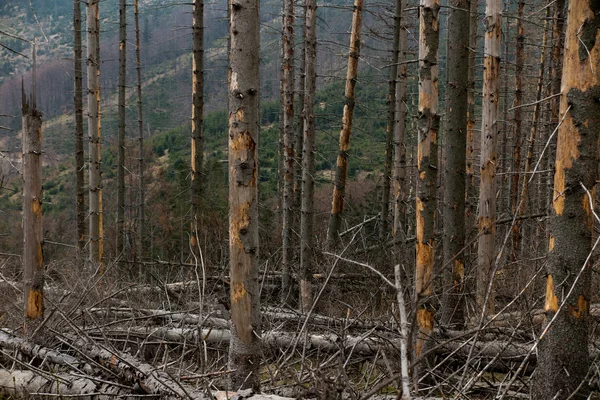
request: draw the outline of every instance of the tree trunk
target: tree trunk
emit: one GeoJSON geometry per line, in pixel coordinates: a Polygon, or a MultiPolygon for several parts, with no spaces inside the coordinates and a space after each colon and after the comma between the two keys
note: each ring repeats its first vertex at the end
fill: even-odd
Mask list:
{"type": "Polygon", "coordinates": [[[598,146],[600,119],[600,76],[596,67],[600,64],[600,44],[596,39],[600,31],[599,17],[600,7],[597,1],[584,0],[570,3],[566,33],[560,108],[561,119],[558,134],[553,200],[553,216],[549,223],[550,234],[548,260],[545,309],[547,320],[544,336],[540,339],[538,369],[534,376],[533,399],[566,399],[581,386],[576,398],[587,398],[588,386],[583,381],[586,377],[589,365],[588,339],[590,290],[592,266],[590,258],[594,219],[593,215],[594,187],[598,178],[598,146]]]}
{"type": "Polygon", "coordinates": [[[258,186],[259,100],[259,73],[260,51],[259,26],[259,0],[240,0],[232,4],[230,23],[231,45],[228,76],[229,90],[229,224],[232,330],[229,357],[230,369],[235,370],[230,376],[230,385],[232,389],[245,388],[258,388],[260,381],[259,369],[260,361],[260,340],[261,328],[258,277],[259,236],[258,231],[258,186]]]}
{"type": "Polygon", "coordinates": [[[415,347],[415,356],[419,357],[427,338],[431,336],[434,324],[433,291],[433,277],[435,234],[434,230],[436,199],[438,155],[437,136],[439,128],[438,101],[438,56],[439,34],[439,13],[440,5],[439,0],[421,0],[419,50],[418,159],[418,175],[416,195],[416,275],[415,294],[417,306],[417,316],[418,332],[415,347]]]}
{"type": "Polygon", "coordinates": [[[83,254],[86,243],[86,231],[85,222],[86,216],[85,205],[84,182],[84,160],[83,137],[83,83],[82,60],[81,13],[81,0],[73,0],[73,19],[74,41],[74,98],[75,120],[75,166],[76,188],[76,215],[77,237],[77,256],[79,260],[83,259],[83,254]]]}
{"type": "Polygon", "coordinates": [[[489,294],[487,302],[485,301],[491,279],[495,256],[496,212],[496,178],[497,154],[496,149],[498,130],[500,54],[502,31],[501,0],[486,0],[486,27],[484,53],[484,70],[483,83],[481,143],[479,212],[478,219],[479,234],[478,245],[478,260],[476,300],[479,311],[485,307],[485,315],[494,311],[494,300],[493,291],[489,294]]]}
{"type": "MultiPolygon", "coordinates": [[[[24,305],[25,315],[24,331],[26,335],[31,336],[43,319],[43,297],[44,275],[43,257],[42,200],[42,113],[37,110],[35,84],[34,82],[31,99],[27,100],[23,88],[22,95],[22,158],[23,162],[22,175],[24,180],[23,191],[23,235],[24,239],[23,258],[24,305]]],[[[35,65],[33,71],[33,81],[35,82],[35,65]]],[[[33,63],[35,64],[35,46],[34,42],[34,54],[33,63]]]]}
{"type": "Polygon", "coordinates": [[[332,246],[336,244],[339,239],[339,233],[344,205],[345,189],[347,176],[349,143],[352,126],[352,122],[355,104],[355,88],[357,80],[358,64],[360,53],[360,44],[362,17],[362,12],[364,0],[354,0],[354,7],[346,81],[345,92],[345,103],[343,111],[342,124],[339,143],[339,152],[337,158],[334,187],[331,213],[327,240],[328,246],[332,246]]]}
{"type": "Polygon", "coordinates": [[[313,268],[314,248],[314,234],[313,230],[314,214],[314,181],[315,165],[314,161],[315,143],[315,122],[314,103],[316,87],[316,9],[317,5],[316,0],[306,0],[305,15],[305,62],[306,74],[304,90],[304,108],[303,112],[304,124],[304,135],[302,166],[302,184],[300,269],[299,273],[300,287],[300,309],[304,312],[308,312],[312,305],[312,295],[311,280],[313,268]]]}
{"type": "Polygon", "coordinates": [[[116,233],[116,257],[123,257],[125,230],[124,232],[125,222],[125,141],[126,119],[125,105],[126,79],[126,61],[127,43],[126,20],[126,4],[125,0],[120,0],[119,17],[119,73],[118,96],[118,156],[117,179],[117,210],[116,233]]]}
{"type": "Polygon", "coordinates": [[[446,285],[442,305],[442,325],[462,327],[464,320],[464,273],[465,259],[463,249],[465,242],[465,183],[466,163],[467,101],[469,85],[469,18],[470,2],[475,0],[452,0],[448,18],[447,91],[446,103],[447,107],[444,174],[444,237],[443,241],[444,263],[448,272],[444,280],[446,285]]]}
{"type": "Polygon", "coordinates": [[[201,205],[203,162],[203,117],[204,97],[203,93],[204,89],[204,62],[203,58],[204,54],[203,44],[204,38],[204,0],[194,0],[193,5],[193,55],[192,78],[192,128],[191,151],[191,192],[192,214],[191,224],[192,238],[192,247],[196,247],[197,243],[197,239],[195,235],[197,219],[199,215],[201,205]]]}
{"type": "Polygon", "coordinates": [[[141,55],[140,40],[139,17],[139,0],[134,0],[135,34],[136,56],[137,89],[138,135],[138,173],[139,177],[138,188],[138,208],[137,213],[138,215],[136,253],[136,258],[142,261],[144,254],[144,242],[143,240],[145,228],[144,222],[145,218],[144,161],[144,146],[143,123],[142,81],[141,74],[141,55]]]}
{"type": "Polygon", "coordinates": [[[90,261],[99,272],[103,273],[102,259],[103,255],[102,208],[101,156],[100,96],[99,61],[99,0],[90,0],[87,4],[87,70],[88,92],[88,126],[89,148],[89,225],[90,247],[90,261]]]}
{"type": "Polygon", "coordinates": [[[282,302],[287,303],[291,298],[291,272],[292,250],[292,227],[294,191],[294,163],[295,159],[294,146],[294,57],[294,0],[284,0],[283,5],[284,11],[283,38],[283,74],[284,108],[283,119],[284,131],[283,135],[284,143],[284,170],[282,236],[282,302]]]}

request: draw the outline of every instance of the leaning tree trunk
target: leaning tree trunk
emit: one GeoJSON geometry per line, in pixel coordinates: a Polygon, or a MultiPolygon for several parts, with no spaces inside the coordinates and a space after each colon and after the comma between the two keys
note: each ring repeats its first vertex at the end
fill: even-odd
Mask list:
{"type": "Polygon", "coordinates": [[[203,129],[202,125],[203,117],[204,95],[204,62],[203,58],[204,54],[203,44],[204,38],[204,25],[203,21],[204,13],[204,0],[194,0],[193,5],[193,54],[192,77],[192,127],[191,150],[191,200],[192,208],[191,229],[192,247],[196,247],[196,222],[199,215],[201,203],[202,185],[203,151],[203,129]]]}
{"type": "Polygon", "coordinates": [[[360,42],[362,18],[362,12],[364,0],[355,0],[349,51],[345,91],[345,103],[343,111],[342,124],[339,143],[339,152],[337,158],[335,178],[331,213],[327,240],[328,246],[335,245],[339,238],[339,233],[344,205],[345,188],[347,176],[349,144],[350,136],[352,128],[352,122],[355,104],[355,88],[357,80],[358,64],[360,53],[360,42]]]}
{"type": "Polygon", "coordinates": [[[99,268],[99,273],[103,272],[102,260],[103,254],[102,209],[101,155],[100,95],[99,62],[99,0],[90,0],[87,4],[87,72],[88,94],[88,125],[89,147],[89,225],[90,247],[90,262],[99,268]]]}
{"type": "MultiPolygon", "coordinates": [[[[43,319],[43,297],[44,275],[43,257],[42,198],[42,113],[37,109],[35,83],[32,94],[28,102],[24,90],[22,94],[22,142],[23,162],[22,175],[24,180],[23,191],[23,235],[24,239],[23,258],[23,269],[25,321],[24,330],[26,335],[31,336],[40,325],[43,319]]],[[[34,65],[33,80],[35,82],[35,67],[34,65]]],[[[35,65],[35,54],[33,61],[35,65]]]]}
{"type": "Polygon", "coordinates": [[[86,242],[86,235],[85,222],[86,216],[85,205],[84,182],[84,159],[83,136],[83,83],[82,60],[81,9],[81,0],[73,0],[73,19],[74,41],[74,98],[75,120],[75,167],[76,189],[76,212],[77,246],[77,255],[78,259],[83,259],[83,254],[86,242]]]}
{"type": "Polygon", "coordinates": [[[305,17],[305,65],[304,108],[303,112],[304,122],[304,135],[302,166],[302,185],[300,267],[299,275],[300,285],[300,304],[302,312],[308,312],[312,305],[312,296],[311,279],[313,270],[312,266],[314,254],[314,234],[313,230],[314,214],[314,181],[315,165],[314,161],[315,143],[315,122],[314,103],[316,87],[316,12],[317,5],[316,0],[306,0],[305,17]]]}
{"type": "Polygon", "coordinates": [[[442,325],[463,327],[464,319],[464,272],[465,260],[463,248],[465,244],[465,187],[467,118],[469,78],[469,18],[470,2],[475,0],[452,0],[449,15],[447,69],[447,106],[445,150],[446,159],[444,165],[444,234],[443,239],[444,265],[449,272],[445,278],[444,300],[442,302],[442,325]]]}
{"type": "Polygon", "coordinates": [[[427,340],[432,334],[434,322],[433,275],[435,236],[434,227],[437,185],[437,176],[438,154],[437,137],[439,126],[438,103],[438,56],[439,34],[439,13],[440,5],[439,0],[421,0],[419,51],[418,157],[418,176],[416,194],[416,277],[415,294],[417,306],[417,318],[418,330],[415,348],[415,356],[419,357],[427,340]]]}
{"type": "Polygon", "coordinates": [[[481,143],[479,212],[478,219],[479,232],[478,247],[478,265],[476,283],[476,301],[479,310],[484,309],[486,315],[494,310],[493,291],[488,294],[488,287],[492,278],[492,272],[494,261],[496,226],[496,175],[497,157],[496,148],[498,132],[499,90],[500,56],[502,29],[501,0],[486,0],[486,27],[484,51],[484,70],[483,83],[481,143]]]}
{"type": "Polygon", "coordinates": [[[292,249],[292,225],[294,192],[294,163],[295,159],[294,146],[294,62],[294,0],[284,0],[283,47],[283,76],[284,104],[283,121],[284,171],[283,194],[282,243],[282,301],[286,304],[291,298],[291,271],[292,249]]]}
{"type": "Polygon", "coordinates": [[[136,58],[137,92],[137,106],[138,118],[137,122],[138,128],[138,174],[139,178],[138,185],[138,208],[137,213],[138,215],[136,253],[136,259],[141,260],[144,254],[144,244],[143,239],[145,226],[144,221],[145,217],[144,164],[144,150],[143,121],[142,87],[141,68],[141,55],[140,40],[139,17],[139,0],[134,0],[135,34],[136,58]]]}
{"type": "Polygon", "coordinates": [[[123,257],[125,231],[124,233],[125,219],[125,141],[126,119],[125,103],[126,81],[126,53],[127,49],[126,18],[126,4],[125,0],[120,0],[119,19],[119,73],[118,96],[118,157],[117,180],[117,210],[116,233],[116,257],[123,257]]]}
{"type": "Polygon", "coordinates": [[[260,384],[259,368],[260,364],[260,340],[261,328],[258,277],[259,236],[258,231],[258,182],[259,104],[259,73],[260,51],[259,24],[259,0],[240,0],[231,6],[230,31],[231,44],[228,75],[229,91],[229,229],[230,258],[231,308],[231,341],[229,354],[230,380],[231,389],[236,390],[241,387],[257,389],[260,384]]]}
{"type": "Polygon", "coordinates": [[[553,215],[549,223],[550,236],[547,269],[546,299],[545,303],[546,323],[539,345],[537,370],[534,376],[532,399],[567,399],[578,389],[577,398],[585,398],[589,390],[585,381],[589,366],[588,339],[590,290],[592,267],[591,256],[594,219],[593,215],[594,187],[598,178],[598,147],[600,119],[600,75],[597,68],[600,63],[600,44],[597,40],[600,30],[600,4],[593,0],[584,0],[577,2],[571,2],[569,7],[565,43],[560,107],[561,121],[559,126],[553,196],[553,215]]]}

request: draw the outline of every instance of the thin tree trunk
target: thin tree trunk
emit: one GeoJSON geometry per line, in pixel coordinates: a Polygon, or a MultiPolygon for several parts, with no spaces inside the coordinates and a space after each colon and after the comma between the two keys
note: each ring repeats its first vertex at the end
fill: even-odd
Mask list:
{"type": "Polygon", "coordinates": [[[136,254],[138,260],[143,260],[144,252],[145,210],[145,193],[144,170],[144,146],[143,123],[142,81],[141,74],[141,54],[140,39],[139,16],[139,0],[134,0],[135,34],[136,56],[137,89],[138,135],[138,174],[139,178],[138,187],[138,216],[136,254]]]}
{"type": "Polygon", "coordinates": [[[116,241],[116,257],[123,257],[125,230],[124,232],[125,218],[125,136],[126,123],[125,102],[126,80],[126,57],[127,45],[126,22],[126,4],[125,0],[120,0],[119,17],[119,74],[118,97],[118,156],[117,179],[117,206],[116,241]]]}
{"type": "Polygon", "coordinates": [[[31,336],[40,325],[43,318],[43,297],[44,275],[43,257],[42,198],[42,114],[37,108],[35,82],[35,44],[34,42],[33,73],[33,89],[31,97],[28,101],[22,87],[22,156],[23,164],[22,175],[24,180],[23,191],[23,235],[24,239],[23,260],[24,303],[25,315],[24,331],[26,335],[31,336]]]}
{"type": "Polygon", "coordinates": [[[419,357],[427,340],[433,331],[434,321],[433,294],[433,277],[435,234],[434,227],[436,202],[438,153],[437,138],[439,127],[438,102],[438,56],[439,34],[439,13],[440,5],[439,0],[421,0],[419,50],[419,84],[418,147],[418,175],[416,195],[416,275],[415,294],[417,306],[417,316],[418,332],[415,347],[415,356],[419,357]]]}
{"type": "Polygon", "coordinates": [[[80,260],[84,257],[83,254],[86,242],[86,229],[85,222],[86,216],[85,205],[84,182],[84,160],[83,137],[83,78],[82,67],[81,0],[73,0],[73,19],[74,41],[74,97],[75,119],[75,166],[76,188],[76,215],[77,237],[77,256],[80,260]]]}
{"type": "MultiPolygon", "coordinates": [[[[301,53],[299,57],[297,91],[298,95],[297,104],[297,108],[299,112],[296,125],[294,151],[295,155],[294,174],[294,198],[293,202],[294,210],[293,212],[294,230],[300,229],[298,228],[302,198],[302,167],[303,145],[304,119],[304,100],[306,73],[305,75],[306,63],[306,32],[304,19],[302,19],[303,28],[302,31],[302,42],[301,53]]],[[[306,18],[306,4],[304,3],[299,7],[304,10],[303,14],[306,18]]],[[[297,241],[293,242],[297,245],[297,241]]]]}
{"type": "Polygon", "coordinates": [[[355,88],[357,80],[358,64],[360,53],[360,43],[362,19],[362,13],[364,0],[354,0],[354,7],[346,81],[345,94],[345,103],[343,111],[342,124],[342,128],[340,133],[339,150],[337,158],[333,196],[331,213],[327,240],[328,246],[334,246],[339,239],[339,233],[344,206],[345,188],[347,176],[348,162],[348,155],[350,143],[350,136],[352,128],[352,122],[355,104],[355,88]]]}
{"type": "Polygon", "coordinates": [[[584,0],[570,3],[566,32],[560,107],[561,120],[559,124],[553,199],[553,215],[549,223],[550,238],[547,266],[547,278],[545,308],[546,320],[545,328],[539,344],[538,361],[532,392],[532,399],[560,399],[572,398],[572,394],[579,389],[576,398],[586,398],[590,389],[585,381],[589,366],[588,333],[590,319],[589,308],[592,267],[591,258],[594,219],[593,214],[594,188],[598,178],[598,147],[600,119],[600,75],[597,69],[600,64],[600,44],[596,39],[600,33],[600,25],[598,21],[599,5],[597,1],[584,0]]]}
{"type": "Polygon", "coordinates": [[[502,0],[486,0],[486,27],[484,53],[484,70],[483,83],[481,143],[479,212],[478,221],[479,230],[478,249],[478,261],[476,299],[478,309],[485,308],[486,315],[494,310],[494,300],[493,291],[489,294],[487,304],[485,300],[492,274],[495,256],[496,216],[496,177],[497,155],[496,149],[498,130],[500,54],[502,31],[502,0]]]}
{"type": "MultiPolygon", "coordinates": [[[[204,38],[204,0],[194,0],[193,7],[193,55],[192,78],[192,128],[191,151],[191,187],[192,219],[191,218],[192,241],[197,240],[195,235],[197,219],[199,215],[201,205],[203,162],[203,128],[202,124],[203,120],[204,94],[204,62],[203,58],[204,54],[203,44],[204,38]]],[[[196,247],[197,243],[192,243],[192,247],[196,247]]]]}
{"type": "Polygon", "coordinates": [[[231,6],[230,30],[231,44],[228,75],[229,91],[229,227],[231,296],[231,341],[229,355],[229,367],[234,371],[230,376],[230,388],[236,390],[241,387],[258,389],[260,382],[259,368],[260,364],[260,343],[261,327],[258,276],[259,237],[258,232],[258,183],[259,103],[259,73],[260,51],[259,24],[259,0],[240,0],[231,6]]]}
{"type": "Polygon", "coordinates": [[[315,142],[315,122],[314,103],[316,87],[316,48],[317,44],[316,33],[316,12],[317,5],[316,0],[306,0],[305,17],[305,60],[306,74],[304,90],[304,109],[303,113],[304,123],[304,135],[302,166],[302,195],[301,218],[301,246],[299,279],[300,283],[300,304],[302,312],[308,312],[312,305],[312,295],[311,280],[313,268],[314,248],[314,234],[313,230],[314,214],[314,180],[315,166],[314,162],[315,142]]]}
{"type": "Polygon", "coordinates": [[[101,155],[100,93],[99,64],[99,0],[90,0],[87,4],[87,70],[88,92],[88,125],[89,147],[89,225],[90,247],[90,262],[99,269],[99,273],[103,272],[102,260],[103,254],[102,209],[101,155]]]}
{"type": "Polygon", "coordinates": [[[447,71],[446,127],[444,175],[444,241],[443,245],[444,257],[444,264],[448,269],[445,279],[446,286],[442,303],[442,316],[441,323],[446,326],[462,327],[464,320],[464,273],[465,259],[463,249],[465,242],[465,193],[467,112],[468,106],[467,100],[469,85],[469,18],[470,2],[475,0],[454,0],[449,3],[452,7],[449,12],[447,71]]]}
{"type": "Polygon", "coordinates": [[[285,303],[291,299],[291,271],[292,249],[292,227],[294,190],[294,163],[295,159],[294,146],[294,45],[294,0],[284,0],[283,49],[284,58],[283,65],[284,112],[283,116],[284,134],[284,171],[282,237],[282,301],[285,303]]]}

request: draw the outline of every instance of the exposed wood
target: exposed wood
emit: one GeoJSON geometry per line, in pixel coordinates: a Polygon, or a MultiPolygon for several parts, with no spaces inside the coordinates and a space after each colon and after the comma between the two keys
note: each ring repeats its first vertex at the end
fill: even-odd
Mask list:
{"type": "Polygon", "coordinates": [[[192,27],[193,41],[192,76],[192,116],[191,149],[191,197],[192,213],[190,225],[191,225],[192,249],[197,246],[197,239],[195,235],[201,205],[203,170],[203,155],[204,151],[203,136],[204,80],[204,0],[193,0],[193,23],[192,27]]]}

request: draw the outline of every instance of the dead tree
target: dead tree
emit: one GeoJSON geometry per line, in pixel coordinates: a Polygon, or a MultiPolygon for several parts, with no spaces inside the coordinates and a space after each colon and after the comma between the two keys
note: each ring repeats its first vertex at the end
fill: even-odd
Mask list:
{"type": "Polygon", "coordinates": [[[125,101],[126,89],[126,63],[127,41],[126,16],[126,4],[125,0],[119,0],[119,73],[118,96],[118,155],[117,178],[117,210],[116,233],[116,257],[122,257],[124,248],[125,206],[125,141],[126,119],[125,101]]]}
{"type": "Polygon", "coordinates": [[[534,376],[532,399],[571,399],[576,391],[578,397],[585,398],[589,389],[585,381],[589,366],[588,333],[590,318],[589,309],[592,267],[591,259],[594,218],[594,199],[593,190],[598,178],[598,146],[600,119],[600,78],[597,67],[600,63],[600,44],[596,39],[600,31],[598,16],[600,6],[597,1],[584,0],[570,3],[566,30],[560,108],[561,120],[559,124],[553,199],[553,215],[548,225],[550,230],[545,307],[546,321],[540,340],[538,356],[538,368],[534,376]]]}
{"type": "MultiPolygon", "coordinates": [[[[203,46],[204,36],[204,0],[194,0],[193,5],[193,49],[192,82],[192,128],[191,151],[191,193],[192,215],[191,224],[192,240],[197,239],[195,236],[196,222],[200,210],[202,189],[203,147],[203,132],[202,128],[204,100],[204,50],[203,46]]],[[[196,243],[191,243],[195,247],[196,243]]]]}
{"type": "Polygon", "coordinates": [[[75,122],[75,166],[76,188],[76,215],[77,237],[77,250],[78,258],[82,258],[84,249],[86,244],[86,235],[85,218],[86,220],[84,185],[84,159],[83,136],[83,74],[82,67],[81,0],[73,0],[74,61],[74,100],[75,122]]]}
{"type": "Polygon", "coordinates": [[[230,376],[230,385],[232,389],[245,388],[257,388],[260,384],[259,368],[260,360],[260,342],[259,338],[261,330],[258,272],[259,239],[258,230],[258,177],[259,109],[259,73],[260,51],[259,26],[259,0],[240,0],[232,4],[229,33],[231,41],[228,76],[229,90],[229,228],[231,295],[231,339],[229,355],[229,366],[234,371],[230,376]]]}
{"type": "Polygon", "coordinates": [[[347,176],[348,162],[348,156],[350,145],[350,136],[352,129],[352,122],[355,105],[355,88],[357,80],[358,64],[360,53],[360,42],[362,18],[362,13],[364,0],[355,0],[350,41],[345,91],[345,103],[343,111],[342,124],[339,143],[339,152],[337,158],[331,214],[329,223],[329,227],[327,240],[328,246],[335,245],[339,238],[339,233],[344,206],[345,188],[347,176]]]}
{"type": "Polygon", "coordinates": [[[144,162],[144,153],[143,116],[142,88],[141,67],[140,29],[139,26],[139,0],[134,0],[135,35],[136,57],[137,93],[137,106],[138,118],[137,122],[138,132],[138,174],[139,178],[138,185],[138,208],[137,213],[138,215],[136,253],[136,259],[142,260],[144,253],[144,248],[143,235],[145,227],[144,221],[145,217],[144,162]]]}

